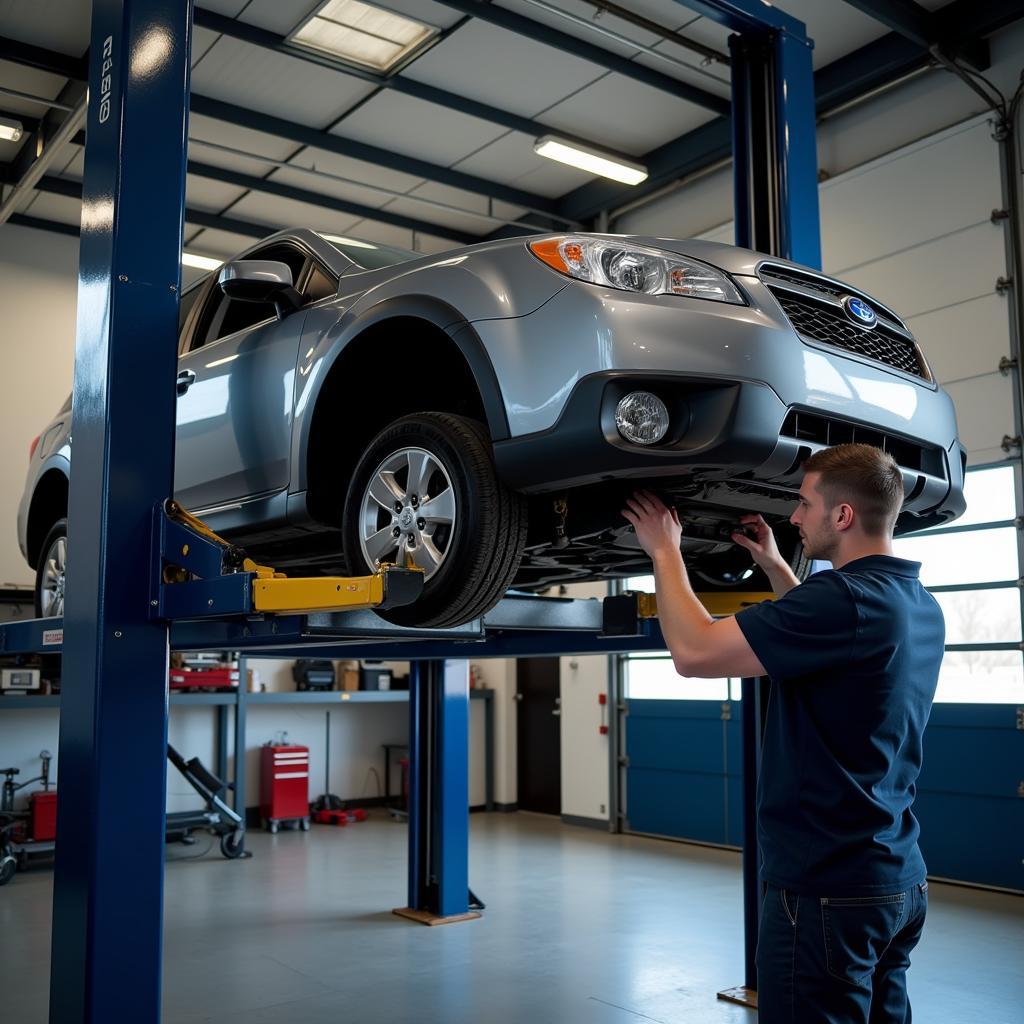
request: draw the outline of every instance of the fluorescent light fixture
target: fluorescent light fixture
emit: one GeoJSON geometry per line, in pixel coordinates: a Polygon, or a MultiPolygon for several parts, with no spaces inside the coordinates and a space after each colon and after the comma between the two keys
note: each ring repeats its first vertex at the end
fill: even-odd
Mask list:
{"type": "Polygon", "coordinates": [[[380,72],[386,72],[438,32],[436,28],[359,0],[327,0],[287,38],[294,44],[327,53],[380,72]]]}
{"type": "Polygon", "coordinates": [[[630,185],[637,185],[649,176],[645,166],[548,135],[537,139],[534,145],[534,150],[537,154],[580,169],[630,185]]]}
{"type": "Polygon", "coordinates": [[[19,141],[23,134],[24,129],[22,123],[15,119],[4,117],[0,117],[0,139],[15,142],[19,141]]]}
{"type": "Polygon", "coordinates": [[[222,260],[197,254],[186,252],[182,252],[181,265],[208,271],[215,270],[223,264],[222,260]]]}

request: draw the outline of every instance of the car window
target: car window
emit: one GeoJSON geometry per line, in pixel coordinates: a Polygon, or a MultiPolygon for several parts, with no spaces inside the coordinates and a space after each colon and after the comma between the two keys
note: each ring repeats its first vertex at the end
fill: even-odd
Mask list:
{"type": "MultiPolygon", "coordinates": [[[[215,283],[207,295],[205,307],[195,321],[190,351],[194,351],[219,339],[275,318],[277,309],[273,303],[259,303],[245,302],[229,299],[215,283]]],[[[292,246],[277,245],[267,249],[249,254],[246,258],[256,260],[274,260],[286,263],[292,271],[293,281],[300,281],[306,265],[307,255],[292,246]]]]}
{"type": "Polygon", "coordinates": [[[307,279],[302,288],[302,294],[306,303],[314,303],[333,296],[337,293],[338,281],[325,272],[315,263],[311,262],[310,270],[307,279]]]}

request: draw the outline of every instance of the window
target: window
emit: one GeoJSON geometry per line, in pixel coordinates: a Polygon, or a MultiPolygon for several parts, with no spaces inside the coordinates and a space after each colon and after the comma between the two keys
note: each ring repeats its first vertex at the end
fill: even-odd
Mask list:
{"type": "MultiPolygon", "coordinates": [[[[219,339],[275,319],[278,313],[274,303],[255,303],[229,299],[214,283],[206,294],[205,307],[195,323],[190,350],[194,351],[219,339]]],[[[338,283],[300,250],[290,245],[278,245],[269,249],[248,254],[245,259],[279,261],[290,267],[293,279],[307,304],[336,294],[338,283]]]]}
{"type": "Polygon", "coordinates": [[[896,555],[922,562],[922,580],[942,607],[946,622],[946,649],[935,700],[939,702],[962,703],[1015,703],[1024,701],[1024,660],[1017,646],[1022,640],[1021,595],[1016,582],[1021,574],[1017,545],[1015,481],[1012,464],[970,469],[965,478],[966,513],[950,527],[936,528],[893,541],[896,555]]]}

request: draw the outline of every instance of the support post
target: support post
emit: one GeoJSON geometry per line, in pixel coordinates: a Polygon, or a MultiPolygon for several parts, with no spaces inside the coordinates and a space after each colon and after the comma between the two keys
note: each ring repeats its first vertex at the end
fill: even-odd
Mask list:
{"type": "Polygon", "coordinates": [[[233,781],[234,791],[233,808],[246,824],[246,725],[248,682],[248,660],[243,654],[238,658],[239,688],[234,706],[234,766],[233,781]]]}
{"type": "Polygon", "coordinates": [[[409,806],[409,850],[408,907],[394,910],[396,914],[433,926],[480,917],[469,909],[468,862],[468,800],[469,670],[468,661],[417,661],[410,665],[409,806]]]}
{"type": "Polygon", "coordinates": [[[73,421],[75,460],[69,500],[69,555],[63,641],[64,669],[59,747],[61,771],[54,890],[49,1018],[52,1024],[103,1024],[129,1016],[139,1024],[160,1020],[164,842],[168,696],[168,626],[149,618],[156,582],[150,579],[152,510],[172,492],[177,325],[187,129],[191,3],[162,0],[94,0],[93,6],[80,255],[73,421]]]}
{"type": "Polygon", "coordinates": [[[741,680],[742,722],[743,839],[742,860],[744,923],[744,982],[742,986],[717,993],[720,999],[757,1008],[757,982],[756,953],[761,904],[760,857],[757,835],[757,782],[760,770],[762,739],[770,683],[767,678],[745,678],[741,680]]]}
{"type": "Polygon", "coordinates": [[[820,269],[821,263],[812,46],[810,41],[787,28],[746,32],[730,37],[732,68],[734,181],[736,244],[820,269]]]}

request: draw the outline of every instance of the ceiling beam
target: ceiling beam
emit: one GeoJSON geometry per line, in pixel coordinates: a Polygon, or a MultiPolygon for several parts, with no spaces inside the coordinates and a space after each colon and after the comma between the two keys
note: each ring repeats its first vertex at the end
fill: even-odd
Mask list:
{"type": "Polygon", "coordinates": [[[481,241],[482,234],[473,235],[461,230],[422,220],[385,209],[380,209],[340,198],[310,191],[269,178],[263,178],[202,163],[197,161],[189,160],[187,166],[188,174],[299,202],[313,205],[356,216],[423,234],[438,235],[468,244],[481,241]]]}
{"type": "Polygon", "coordinates": [[[553,213],[555,204],[553,200],[520,189],[491,182],[479,177],[330,133],[321,129],[313,128],[247,108],[193,93],[191,97],[191,112],[312,147],[449,186],[539,212],[553,213]]]}
{"type": "Polygon", "coordinates": [[[978,39],[969,37],[963,38],[947,38],[938,17],[912,0],[844,0],[847,4],[885,26],[898,35],[926,51],[938,46],[950,57],[961,56],[977,69],[982,70],[987,67],[988,49],[978,39]]]}
{"type": "MultiPolygon", "coordinates": [[[[330,55],[291,43],[287,37],[197,6],[194,12],[195,25],[246,43],[358,79],[376,87],[411,97],[534,137],[550,133],[553,129],[543,123],[473,99],[465,95],[448,91],[398,74],[384,75],[357,66],[330,55]]],[[[559,137],[593,148],[608,149],[606,145],[558,130],[559,137]]]]}
{"type": "MultiPolygon", "coordinates": [[[[189,161],[187,173],[262,191],[297,201],[314,204],[400,227],[419,233],[437,236],[469,244],[480,241],[482,237],[448,227],[318,194],[283,184],[189,161]]],[[[191,207],[185,207],[185,221],[197,226],[260,238],[280,230],[280,226],[268,225],[201,210],[191,207]]],[[[75,199],[81,199],[81,183],[72,179],[55,176],[44,176],[35,187],[40,192],[75,199]]],[[[10,165],[0,165],[4,178],[10,165]]]]}
{"type": "Polygon", "coordinates": [[[730,109],[730,101],[650,68],[572,35],[560,31],[502,7],[479,0],[437,0],[443,5],[475,18],[555,48],[567,54],[579,57],[606,69],[629,77],[667,93],[676,96],[720,115],[727,115],[730,109]]]}
{"type": "MultiPolygon", "coordinates": [[[[347,138],[192,92],[190,105],[192,112],[369,163],[543,213],[554,213],[554,200],[513,187],[499,184],[446,167],[347,138]]],[[[0,58],[27,66],[36,67],[84,82],[87,71],[82,62],[54,52],[0,37],[0,58]]]]}
{"type": "Polygon", "coordinates": [[[85,82],[88,74],[88,64],[87,57],[73,57],[6,37],[0,35],[0,61],[7,61],[29,67],[62,77],[85,82]]]}
{"type": "MultiPolygon", "coordinates": [[[[728,119],[719,118],[639,158],[649,169],[649,177],[642,185],[628,188],[602,181],[593,181],[563,196],[559,202],[558,212],[569,219],[584,220],[655,192],[668,184],[730,155],[728,119]]],[[[933,63],[930,53],[898,33],[892,32],[815,71],[816,110],[819,116],[895,82],[933,63]]],[[[989,35],[1024,17],[1024,0],[956,0],[941,11],[943,34],[957,35],[985,43],[989,35]]]]}

